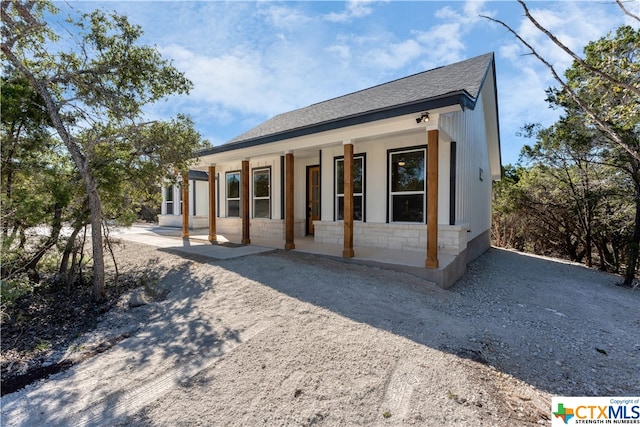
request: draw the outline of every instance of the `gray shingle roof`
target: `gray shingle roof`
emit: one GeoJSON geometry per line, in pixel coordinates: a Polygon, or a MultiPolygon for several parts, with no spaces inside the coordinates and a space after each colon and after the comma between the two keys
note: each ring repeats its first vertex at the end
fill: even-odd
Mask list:
{"type": "Polygon", "coordinates": [[[246,147],[366,122],[457,104],[473,109],[490,65],[495,57],[492,52],[460,62],[423,72],[312,105],[275,116],[224,144],[204,151],[202,155],[246,147]]]}

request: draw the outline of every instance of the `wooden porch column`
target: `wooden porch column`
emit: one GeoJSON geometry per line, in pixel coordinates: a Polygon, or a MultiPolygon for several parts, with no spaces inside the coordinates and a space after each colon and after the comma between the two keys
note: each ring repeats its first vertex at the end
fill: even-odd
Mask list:
{"type": "Polygon", "coordinates": [[[209,233],[208,240],[211,242],[217,241],[216,220],[216,190],[215,169],[215,165],[210,165],[208,169],[209,200],[209,233]]]}
{"type": "Polygon", "coordinates": [[[240,176],[241,183],[241,200],[242,230],[242,238],[241,243],[244,245],[250,244],[250,228],[249,205],[249,160],[242,160],[241,177],[240,176]]]}
{"type": "Polygon", "coordinates": [[[292,153],[286,153],[285,158],[285,250],[291,250],[295,249],[294,236],[294,157],[292,153]]]}
{"type": "Polygon", "coordinates": [[[439,264],[437,251],[438,247],[437,232],[438,234],[438,146],[439,130],[428,130],[427,167],[427,217],[426,221],[427,229],[427,256],[425,262],[425,267],[433,269],[438,268],[439,264]]]}
{"type": "Polygon", "coordinates": [[[353,158],[353,144],[349,141],[345,141],[344,146],[344,156],[343,171],[344,175],[343,179],[344,185],[343,189],[344,193],[344,247],[342,255],[343,257],[348,258],[354,257],[353,240],[353,218],[354,214],[353,195],[353,181],[354,177],[353,158]]]}
{"type": "Polygon", "coordinates": [[[189,188],[188,171],[182,172],[182,238],[189,238],[189,188]]]}

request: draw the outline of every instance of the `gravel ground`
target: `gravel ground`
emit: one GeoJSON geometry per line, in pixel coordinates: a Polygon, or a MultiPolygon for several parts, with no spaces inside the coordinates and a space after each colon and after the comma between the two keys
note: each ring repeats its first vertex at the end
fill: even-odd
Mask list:
{"type": "Polygon", "coordinates": [[[215,260],[130,242],[118,250],[122,269],[145,268],[150,281],[145,289],[129,293],[104,317],[96,330],[79,338],[63,357],[81,361],[66,371],[2,398],[2,425],[48,426],[87,425],[157,426],[193,425],[234,426],[393,426],[412,425],[501,426],[550,424],[552,395],[640,396],[640,291],[616,286],[620,278],[566,263],[493,248],[469,266],[468,274],[448,291],[405,273],[294,252],[277,251],[226,260],[215,260]]]}

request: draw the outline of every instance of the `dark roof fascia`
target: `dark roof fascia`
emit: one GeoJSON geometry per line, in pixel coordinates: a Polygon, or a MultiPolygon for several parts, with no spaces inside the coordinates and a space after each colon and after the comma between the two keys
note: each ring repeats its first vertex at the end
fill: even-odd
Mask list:
{"type": "MultiPolygon", "coordinates": [[[[495,57],[492,53],[492,59],[491,63],[492,67],[492,75],[494,86],[494,90],[495,108],[497,132],[499,155],[499,160],[501,166],[502,164],[502,159],[500,134],[499,111],[498,100],[497,85],[496,70],[495,61],[495,57]]],[[[484,85],[485,80],[484,79],[480,88],[482,89],[484,85]]],[[[502,166],[501,169],[501,178],[502,176],[502,166]]]]}
{"type": "Polygon", "coordinates": [[[473,110],[477,100],[466,91],[462,90],[437,97],[381,110],[375,110],[352,116],[344,117],[338,119],[268,135],[213,147],[200,151],[197,156],[202,156],[241,149],[283,140],[341,128],[395,117],[427,110],[446,107],[459,104],[463,110],[467,108],[473,110]]]}
{"type": "Polygon", "coordinates": [[[202,181],[208,181],[208,175],[207,173],[203,171],[193,170],[189,170],[188,173],[188,178],[189,180],[202,181]]]}

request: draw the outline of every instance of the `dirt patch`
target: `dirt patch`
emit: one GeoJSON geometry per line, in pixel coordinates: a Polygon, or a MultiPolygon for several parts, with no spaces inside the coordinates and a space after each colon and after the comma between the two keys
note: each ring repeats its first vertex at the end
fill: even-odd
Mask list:
{"type": "Polygon", "coordinates": [[[11,393],[33,382],[70,367],[74,363],[69,360],[58,360],[77,336],[96,328],[101,315],[110,310],[120,295],[140,284],[124,278],[117,289],[110,289],[108,300],[101,304],[94,304],[90,289],[73,290],[73,295],[65,295],[62,291],[49,288],[36,290],[33,294],[19,298],[3,320],[1,342],[2,354],[0,366],[2,378],[1,395],[11,393]]]}
{"type": "Polygon", "coordinates": [[[91,284],[76,285],[68,295],[61,287],[54,284],[43,284],[32,293],[19,298],[2,319],[0,370],[1,376],[1,395],[12,393],[36,381],[46,378],[109,348],[125,337],[121,335],[102,336],[99,342],[90,343],[75,353],[73,359],[65,358],[70,349],[78,347],[77,343],[82,336],[97,329],[104,315],[118,305],[140,306],[155,300],[161,300],[165,294],[157,286],[157,273],[153,268],[154,258],[145,259],[121,247],[116,249],[120,255],[118,279],[116,283],[113,265],[107,265],[107,270],[111,275],[106,291],[106,300],[98,305],[94,302],[91,284]]]}
{"type": "Polygon", "coordinates": [[[143,266],[155,276],[165,299],[130,305],[131,295],[123,296],[89,334],[79,337],[64,355],[67,359],[87,348],[115,336],[125,337],[109,348],[59,374],[2,398],[2,415],[9,425],[90,425],[98,421],[115,425],[328,425],[536,425],[549,422],[551,395],[640,395],[636,372],[640,358],[640,292],[614,286],[619,278],[577,266],[494,249],[469,266],[469,273],[450,290],[441,290],[413,276],[388,269],[360,266],[300,253],[279,251],[223,261],[184,258],[139,244],[127,243],[118,255],[130,265],[143,266]]]}

